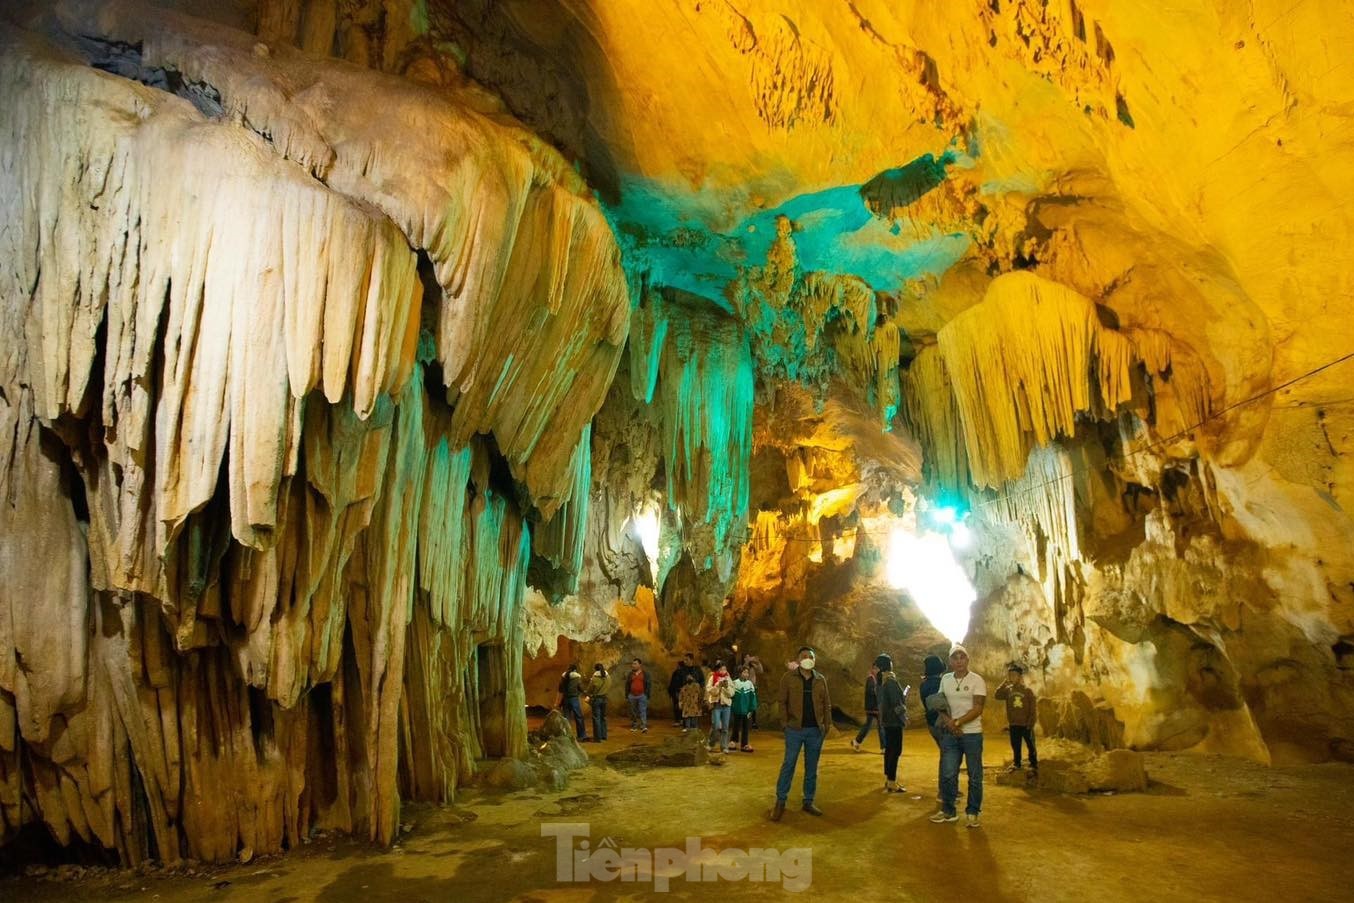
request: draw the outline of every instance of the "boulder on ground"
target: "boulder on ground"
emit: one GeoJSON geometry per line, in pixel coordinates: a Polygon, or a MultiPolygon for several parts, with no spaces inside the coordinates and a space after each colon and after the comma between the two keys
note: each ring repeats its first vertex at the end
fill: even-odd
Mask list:
{"type": "Polygon", "coordinates": [[[712,755],[700,735],[686,735],[667,738],[660,742],[635,745],[615,751],[607,756],[607,762],[616,767],[628,770],[637,770],[654,767],[693,767],[708,763],[712,755]]]}
{"type": "Polygon", "coordinates": [[[1049,792],[1071,794],[1094,792],[1141,792],[1147,789],[1148,781],[1142,753],[1126,749],[1114,749],[1103,752],[1082,744],[1058,739],[1040,740],[1040,767],[1037,776],[1027,770],[998,773],[996,783],[1005,786],[1030,787],[1049,792]]]}

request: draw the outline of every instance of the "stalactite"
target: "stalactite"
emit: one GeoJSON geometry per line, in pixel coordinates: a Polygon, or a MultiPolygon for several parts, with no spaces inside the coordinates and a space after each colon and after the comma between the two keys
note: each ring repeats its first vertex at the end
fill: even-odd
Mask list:
{"type": "Polygon", "coordinates": [[[1037,550],[1047,544],[1056,551],[1057,568],[1044,567],[1040,561],[1041,578],[1053,577],[1064,563],[1078,560],[1081,555],[1078,522],[1076,514],[1076,484],[1072,461],[1066,450],[1053,443],[1030,452],[1025,471],[1020,478],[1008,482],[1000,489],[995,502],[983,505],[982,512],[993,520],[1019,525],[1031,540],[1031,548],[1037,550]]]}
{"type": "MultiPolygon", "coordinates": [[[[60,29],[86,37],[92,20],[102,41],[139,48],[141,70],[171,70],[215,93],[227,117],[268,138],[270,150],[312,174],[359,209],[380,211],[390,232],[428,253],[444,296],[435,319],[436,350],[447,386],[460,397],[451,426],[457,446],[479,433],[494,433],[502,453],[545,517],[566,500],[573,473],[569,466],[578,437],[605,397],[629,329],[629,298],[611,230],[579,179],[558,155],[520,127],[483,111],[484,99],[468,88],[435,96],[403,80],[335,63],[321,63],[282,45],[257,53],[254,38],[128,0],[72,0],[54,13],[60,29]],[[401,139],[413,132],[425,137],[416,143],[401,139]],[[329,103],[331,95],[349,98],[344,104],[329,103]]],[[[380,377],[379,362],[401,363],[406,377],[412,344],[404,355],[383,355],[353,372],[380,377]]],[[[382,334],[377,323],[361,321],[366,342],[382,334]]],[[[318,282],[294,281],[302,292],[318,282]]]]}
{"type": "Polygon", "coordinates": [[[669,506],[682,510],[685,522],[711,524],[714,544],[704,555],[720,558],[726,571],[732,547],[741,545],[748,504],[748,463],[751,452],[754,379],[752,360],[747,341],[738,323],[715,312],[698,311],[689,307],[674,313],[669,322],[656,396],[663,433],[669,506]]]}
{"type": "Polygon", "coordinates": [[[0,274],[0,566],[0,841],[37,820],[62,844],[78,840],[115,850],[126,863],[146,858],[220,860],[297,845],[315,826],[395,839],[401,789],[418,799],[447,799],[484,756],[525,755],[522,604],[533,541],[525,516],[560,522],[567,564],[577,563],[588,502],[589,422],[612,380],[628,326],[629,305],[607,225],[558,156],[501,117],[484,115],[468,95],[435,99],[405,84],[277,49],[256,54],[252,39],[169,14],[145,20],[137,3],[68,3],[37,21],[71,49],[126,56],[107,68],[148,81],[164,66],[218,99],[226,115],[209,119],[183,97],[98,70],[32,33],[7,27],[0,36],[0,250],[13,265],[0,274]],[[441,284],[424,299],[414,248],[425,248],[441,284]],[[449,400],[426,380],[435,373],[454,387],[449,400]]]}
{"type": "Polygon", "coordinates": [[[926,481],[930,486],[955,490],[970,484],[969,456],[964,443],[965,436],[952,384],[946,369],[944,357],[937,346],[929,345],[922,348],[912,362],[902,382],[903,413],[905,422],[926,452],[923,458],[926,481]]]}
{"type": "Polygon", "coordinates": [[[974,484],[994,487],[1023,473],[1029,450],[1074,432],[1077,414],[1105,417],[1131,396],[1130,368],[1134,361],[1133,344],[1121,335],[1100,325],[1091,303],[1069,289],[1022,270],[1003,275],[992,282],[982,303],[959,314],[938,332],[938,343],[954,392],[974,484]]]}
{"type": "Polygon", "coordinates": [[[412,254],[392,222],[325,189],[267,150],[262,141],[227,125],[206,122],[182,101],[44,52],[32,39],[10,36],[0,66],[0,92],[10,110],[0,185],[16,265],[2,288],[16,347],[24,349],[6,381],[26,379],[35,387],[36,416],[82,415],[85,393],[103,388],[102,424],[112,439],[113,458],[143,494],[140,471],[153,453],[157,548],[165,547],[189,515],[211,499],[223,459],[227,461],[232,534],[242,543],[263,547],[277,522],[277,488],[295,454],[295,399],[322,385],[331,402],[349,394],[360,415],[369,414],[379,395],[397,391],[408,375],[420,298],[412,254]],[[107,318],[103,387],[89,387],[98,326],[107,318]],[[165,184],[192,185],[196,201],[186,205],[165,184]],[[157,325],[164,329],[164,360],[156,363],[157,325]],[[157,365],[161,369],[157,397],[147,387],[157,365]]]}
{"type": "Polygon", "coordinates": [[[1167,396],[1173,397],[1179,413],[1177,417],[1157,424],[1158,431],[1168,435],[1193,429],[1208,420],[1212,412],[1212,403],[1206,371],[1192,350],[1162,331],[1142,328],[1134,328],[1126,331],[1147,371],[1156,378],[1154,385],[1159,411],[1161,400],[1167,396]]]}
{"type": "MultiPolygon", "coordinates": [[[[585,428],[574,455],[572,466],[575,476],[568,500],[535,534],[534,552],[549,563],[559,579],[550,581],[563,594],[577,594],[584,563],[584,550],[588,527],[592,481],[592,426],[585,428]]],[[[538,582],[537,588],[547,588],[538,582]]]]}

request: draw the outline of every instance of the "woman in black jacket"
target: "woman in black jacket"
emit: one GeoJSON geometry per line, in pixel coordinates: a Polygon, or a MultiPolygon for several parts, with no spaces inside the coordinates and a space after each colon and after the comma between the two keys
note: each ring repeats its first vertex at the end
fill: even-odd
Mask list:
{"type": "Polygon", "coordinates": [[[893,671],[893,665],[890,655],[880,654],[874,662],[879,671],[878,684],[878,699],[881,724],[884,736],[884,763],[885,791],[889,793],[902,793],[906,790],[897,780],[897,766],[902,751],[903,731],[906,721],[906,708],[908,688],[902,687],[893,671]]]}

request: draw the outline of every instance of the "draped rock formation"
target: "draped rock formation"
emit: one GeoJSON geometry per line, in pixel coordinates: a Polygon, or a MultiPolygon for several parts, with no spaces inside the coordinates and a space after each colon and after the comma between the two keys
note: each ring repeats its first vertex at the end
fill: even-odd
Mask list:
{"type": "Polygon", "coordinates": [[[0,610],[0,808],[6,840],[26,828],[137,860],[279,849],[321,826],[392,840],[400,798],[446,800],[490,758],[527,756],[523,706],[551,702],[558,666],[578,656],[613,664],[640,654],[660,683],[678,652],[758,652],[769,665],[810,641],[851,714],[861,673],[882,647],[907,669],[950,640],[923,613],[921,582],[896,579],[897,538],[940,533],[979,601],[962,619],[979,672],[1025,662],[1045,731],[1104,746],[1199,750],[1280,763],[1354,758],[1354,423],[1351,411],[1354,85],[1337,51],[1354,41],[1354,16],[1344,4],[1213,0],[976,0],[972,2],[707,0],[248,0],[231,4],[66,0],[42,9],[7,2],[0,55],[0,610]]]}
{"type": "Polygon", "coordinates": [[[0,535],[0,809],[6,837],[35,822],[60,841],[115,849],[124,861],[225,858],[293,846],[317,825],[394,839],[400,797],[446,800],[486,756],[524,756],[523,601],[537,523],[560,567],[575,569],[587,508],[589,425],[620,361],[630,313],[625,282],[607,223],[563,162],[473,88],[434,94],[406,82],[256,43],[247,35],[129,3],[69,3],[2,32],[0,94],[7,112],[0,152],[5,262],[0,290],[3,526],[0,535]]]}

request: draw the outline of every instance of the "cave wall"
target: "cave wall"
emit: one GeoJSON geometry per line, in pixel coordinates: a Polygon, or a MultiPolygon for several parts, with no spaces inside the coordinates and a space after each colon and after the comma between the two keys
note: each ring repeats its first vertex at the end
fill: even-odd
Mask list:
{"type": "Polygon", "coordinates": [[[1101,744],[1232,753],[1273,762],[1350,758],[1354,724],[1354,549],[1350,348],[1350,82],[1338,54],[1354,35],[1354,13],[1340,4],[992,0],[964,4],[635,1],[451,3],[440,0],[245,0],[224,4],[63,1],[38,10],[3,4],[0,242],[0,489],[0,805],[6,839],[29,823],[133,861],[150,856],[218,859],[291,845],[316,825],[392,840],[399,798],[448,799],[484,757],[522,753],[523,712],[566,655],[620,665],[639,654],[662,681],[677,653],[757,652],[774,673],[801,641],[821,649],[844,713],[858,713],[860,675],[878,650],[893,651],[908,673],[947,642],[881,574],[891,532],[943,497],[969,507],[975,542],[958,556],[979,592],[969,635],[978,668],[995,676],[1011,658],[1031,666],[1045,730],[1101,744]]]}
{"type": "MultiPolygon", "coordinates": [[[[630,268],[738,318],[753,350],[757,409],[777,412],[771,433],[794,434],[793,417],[776,404],[804,388],[818,405],[872,411],[886,432],[911,432],[923,451],[918,495],[964,498],[980,540],[964,561],[980,591],[972,635],[988,671],[1024,658],[1040,691],[1069,705],[1066,730],[1085,737],[1091,710],[1118,744],[1235,753],[1270,762],[1349,757],[1351,571],[1349,354],[1350,172],[1340,161],[1350,140],[1349,81],[1334,49],[1354,34],[1354,15],[1342,4],[1192,2],[1166,10],[1148,3],[1001,0],[944,6],[862,0],[841,6],[777,2],[672,3],[556,4],[586,30],[603,55],[572,57],[543,40],[518,42],[513,53],[574,64],[588,88],[590,125],[602,134],[620,178],[620,199],[606,203],[630,268]]],[[[736,581],[696,591],[707,569],[675,572],[691,604],[723,607],[704,640],[716,645],[747,629],[783,637],[791,599],[832,624],[850,589],[814,585],[821,534],[797,536],[795,518],[845,503],[843,536],[900,494],[845,504],[855,482],[877,486],[876,455],[851,451],[863,481],[844,469],[816,489],[776,490],[760,501],[755,479],[736,581]],[[758,563],[759,555],[791,564],[780,571],[758,563]]],[[[895,597],[900,623],[890,643],[908,645],[909,601],[895,597]]],[[[749,461],[754,463],[781,439],[756,435],[749,461]]],[[[813,634],[813,614],[792,629],[813,634]]]]}
{"type": "MultiPolygon", "coordinates": [[[[294,847],[316,827],[354,832],[388,843],[397,836],[400,797],[447,801],[484,758],[526,753],[522,665],[525,591],[535,532],[554,537],[580,532],[585,517],[588,428],[621,360],[629,320],[628,292],[609,227],[568,165],[476,90],[430,92],[409,82],[259,43],[250,34],[128,2],[7,9],[0,45],[0,96],[7,113],[0,147],[3,247],[0,496],[0,816],[6,841],[28,824],[42,825],[58,843],[105,851],[123,861],[223,860],[294,847]]],[[[563,567],[577,566],[554,542],[543,550],[563,567]]]]}

